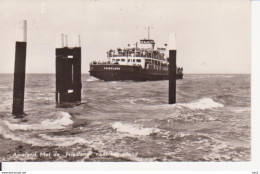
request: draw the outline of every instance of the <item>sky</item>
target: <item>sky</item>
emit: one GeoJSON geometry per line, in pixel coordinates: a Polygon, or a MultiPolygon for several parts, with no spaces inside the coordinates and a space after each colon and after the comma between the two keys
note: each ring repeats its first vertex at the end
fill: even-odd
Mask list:
{"type": "Polygon", "coordinates": [[[147,38],[147,26],[151,26],[150,38],[154,39],[157,46],[162,46],[168,42],[171,33],[176,33],[177,61],[178,66],[184,67],[184,73],[219,73],[223,74],[236,73],[251,73],[251,65],[250,0],[138,0],[40,0],[0,0],[0,47],[1,51],[0,62],[0,73],[14,73],[15,41],[22,41],[23,35],[23,20],[27,19],[27,52],[26,73],[55,73],[55,48],[61,47],[61,34],[64,33],[68,35],[68,47],[78,46],[77,36],[81,35],[82,59],[82,73],[88,73],[89,69],[89,63],[95,60],[107,60],[106,53],[109,49],[113,49],[127,47],[128,43],[132,45],[142,39],[147,38]]]}

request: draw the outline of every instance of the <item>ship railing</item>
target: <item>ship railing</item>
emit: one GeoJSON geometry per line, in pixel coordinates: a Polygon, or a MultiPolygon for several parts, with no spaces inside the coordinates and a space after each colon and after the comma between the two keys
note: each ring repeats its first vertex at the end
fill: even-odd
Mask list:
{"type": "Polygon", "coordinates": [[[182,67],[178,67],[177,70],[178,75],[179,74],[183,74],[183,68],[182,67]]]}
{"type": "Polygon", "coordinates": [[[112,63],[109,61],[93,61],[89,64],[92,65],[108,65],[112,63]]]}
{"type": "Polygon", "coordinates": [[[164,57],[152,56],[138,54],[131,56],[133,55],[127,55],[129,56],[125,55],[117,54],[119,55],[109,55],[106,57],[111,58],[121,57],[130,58],[138,57],[143,58],[147,58],[161,60],[166,60],[164,57]]]}
{"type": "Polygon", "coordinates": [[[156,51],[151,52],[145,51],[121,51],[116,53],[112,51],[112,52],[110,51],[108,52],[107,53],[107,57],[144,57],[148,58],[161,59],[161,60],[165,59],[164,54],[165,53],[161,53],[156,51]]]}

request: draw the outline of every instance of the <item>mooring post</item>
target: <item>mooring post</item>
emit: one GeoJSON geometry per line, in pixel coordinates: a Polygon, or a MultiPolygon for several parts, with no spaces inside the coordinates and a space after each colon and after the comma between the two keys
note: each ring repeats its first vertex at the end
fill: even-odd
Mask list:
{"type": "Polygon", "coordinates": [[[65,36],[65,47],[68,47],[68,37],[66,33],[65,36]]]}
{"type": "Polygon", "coordinates": [[[169,104],[172,104],[176,103],[176,66],[177,68],[176,61],[176,53],[177,55],[176,46],[175,37],[175,33],[174,33],[170,35],[169,44],[169,104]]]}
{"type": "Polygon", "coordinates": [[[61,48],[65,47],[64,46],[64,34],[62,32],[61,37],[61,48]]]}
{"type": "Polygon", "coordinates": [[[61,48],[56,48],[56,101],[57,103],[68,102],[80,102],[81,100],[81,91],[82,87],[81,76],[81,47],[74,47],[72,48],[67,46],[67,37],[65,34],[65,40],[66,44],[65,47],[61,48]]]}
{"type": "Polygon", "coordinates": [[[24,41],[22,42],[16,42],[15,57],[14,77],[13,96],[13,103],[12,114],[17,115],[15,116],[20,116],[24,114],[24,92],[25,84],[26,56],[26,51],[27,31],[27,22],[28,21],[24,20],[24,41]]]}
{"type": "Polygon", "coordinates": [[[78,35],[78,40],[79,44],[78,42],[80,48],[81,46],[81,42],[80,35],[78,35]]]}

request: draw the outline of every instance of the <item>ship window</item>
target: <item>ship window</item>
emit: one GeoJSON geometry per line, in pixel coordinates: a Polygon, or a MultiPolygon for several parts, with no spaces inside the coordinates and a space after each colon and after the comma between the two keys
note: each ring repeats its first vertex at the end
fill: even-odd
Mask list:
{"type": "Polygon", "coordinates": [[[133,59],[133,62],[135,62],[135,59],[133,59]]]}
{"type": "Polygon", "coordinates": [[[116,59],[116,61],[120,61],[120,59],[116,59]]]}
{"type": "Polygon", "coordinates": [[[141,59],[136,59],[136,62],[141,62],[141,59]]]}
{"type": "Polygon", "coordinates": [[[128,59],[128,62],[130,62],[130,59],[128,59]]]}
{"type": "Polygon", "coordinates": [[[121,59],[122,62],[125,62],[125,59],[121,59]]]}

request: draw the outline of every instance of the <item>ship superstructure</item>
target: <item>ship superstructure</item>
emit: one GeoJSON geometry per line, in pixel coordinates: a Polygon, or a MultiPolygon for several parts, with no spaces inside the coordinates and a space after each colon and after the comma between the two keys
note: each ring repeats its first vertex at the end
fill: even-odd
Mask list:
{"type": "MultiPolygon", "coordinates": [[[[108,81],[121,80],[133,80],[137,81],[156,80],[168,80],[168,58],[166,58],[167,48],[166,46],[155,49],[155,43],[153,39],[142,39],[138,44],[137,42],[133,48],[129,46],[124,48],[110,49],[107,53],[107,61],[101,62],[93,61],[90,65],[90,75],[102,80],[108,81]]],[[[177,70],[177,79],[183,79],[183,73],[182,75],[183,68],[178,67],[177,70]]]]}

